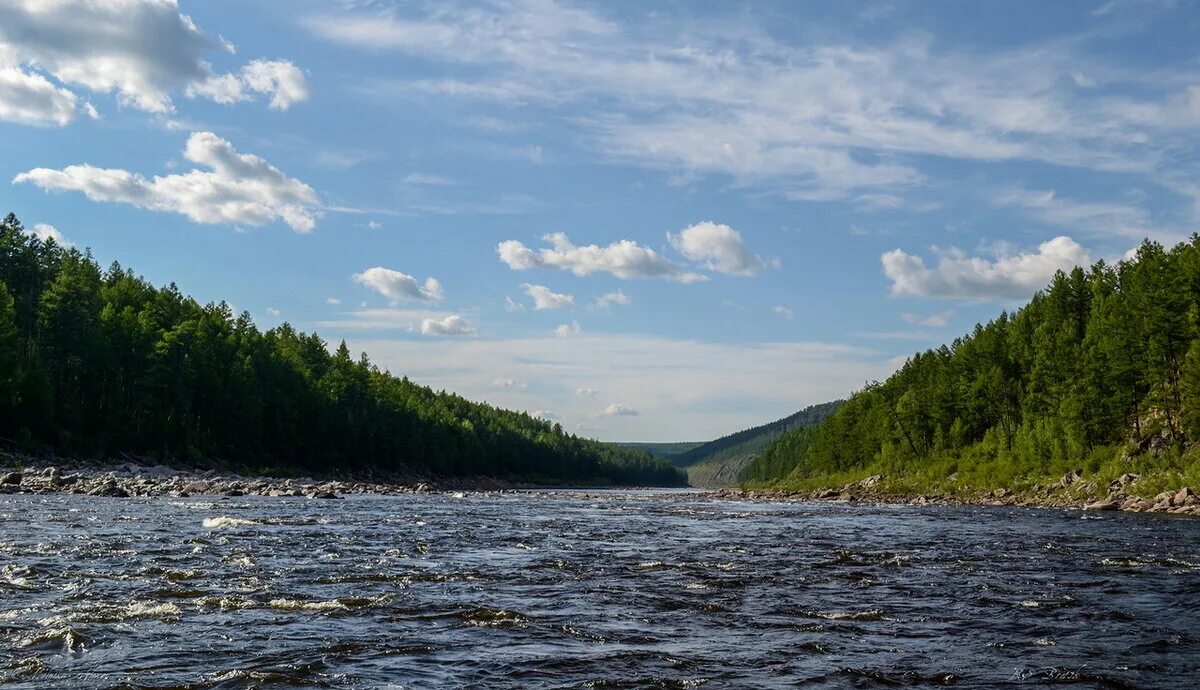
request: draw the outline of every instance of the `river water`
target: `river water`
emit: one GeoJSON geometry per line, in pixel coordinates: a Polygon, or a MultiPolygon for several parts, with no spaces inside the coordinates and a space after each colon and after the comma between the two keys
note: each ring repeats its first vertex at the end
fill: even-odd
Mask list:
{"type": "Polygon", "coordinates": [[[1200,520],[1154,515],[995,508],[896,507],[740,502],[670,491],[573,494],[353,496],[341,501],[251,497],[228,499],[114,499],[67,495],[0,495],[0,688],[478,687],[483,688],[726,688],[1063,685],[1072,687],[1191,688],[1200,676],[1200,520]]]}

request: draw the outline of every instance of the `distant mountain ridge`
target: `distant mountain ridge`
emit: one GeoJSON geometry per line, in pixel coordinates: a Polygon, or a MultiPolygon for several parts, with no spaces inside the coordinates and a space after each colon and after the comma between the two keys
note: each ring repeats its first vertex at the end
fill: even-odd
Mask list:
{"type": "Polygon", "coordinates": [[[810,406],[779,420],[724,436],[671,456],[658,456],[688,471],[689,483],[694,486],[709,487],[721,487],[737,485],[742,470],[773,443],[779,436],[790,430],[815,426],[836,411],[843,401],[839,400],[810,406]]]}

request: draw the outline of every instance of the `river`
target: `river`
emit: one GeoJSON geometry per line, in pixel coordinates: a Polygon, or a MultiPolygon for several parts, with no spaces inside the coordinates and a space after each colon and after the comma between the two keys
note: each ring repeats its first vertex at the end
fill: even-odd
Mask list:
{"type": "Polygon", "coordinates": [[[68,495],[0,495],[0,688],[221,688],[330,687],[401,688],[728,688],[1065,685],[1073,687],[1179,688],[1200,678],[1200,520],[1157,515],[976,507],[902,507],[733,501],[669,491],[356,496],[338,501],[275,498],[116,499],[68,495]]]}

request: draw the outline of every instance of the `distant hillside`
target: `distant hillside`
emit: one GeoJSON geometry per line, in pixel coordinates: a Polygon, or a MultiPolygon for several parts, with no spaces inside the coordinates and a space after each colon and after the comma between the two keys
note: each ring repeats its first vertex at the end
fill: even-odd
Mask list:
{"type": "Polygon", "coordinates": [[[661,443],[639,442],[616,442],[611,444],[622,448],[650,453],[655,458],[678,464],[674,461],[681,455],[706,443],[701,441],[695,442],[675,442],[661,443]]]}
{"type": "Polygon", "coordinates": [[[687,468],[690,484],[694,486],[711,487],[731,486],[735,485],[742,470],[777,439],[782,434],[790,430],[815,426],[835,411],[843,401],[834,401],[808,407],[785,418],[766,424],[734,433],[694,447],[672,457],[662,457],[677,466],[687,468]]]}

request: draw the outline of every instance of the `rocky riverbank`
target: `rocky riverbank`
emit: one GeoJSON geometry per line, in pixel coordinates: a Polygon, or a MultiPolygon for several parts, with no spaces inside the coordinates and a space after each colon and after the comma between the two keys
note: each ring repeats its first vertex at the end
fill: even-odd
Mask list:
{"type": "Polygon", "coordinates": [[[246,476],[209,470],[194,470],[131,462],[114,465],[59,461],[11,455],[0,457],[0,494],[27,493],[69,493],[119,498],[163,496],[185,497],[190,496],[245,496],[304,497],[319,499],[336,499],[348,494],[401,494],[434,491],[478,491],[514,488],[512,484],[489,478],[389,478],[381,480],[294,478],[246,476]]]}
{"type": "Polygon", "coordinates": [[[882,475],[876,475],[838,487],[823,488],[809,491],[720,489],[714,495],[744,499],[780,499],[807,501],[860,502],[878,504],[1014,506],[1089,510],[1164,513],[1189,516],[1200,516],[1200,498],[1189,486],[1144,497],[1138,489],[1139,474],[1127,473],[1102,487],[1073,473],[1064,476],[1057,482],[1036,485],[1016,491],[1001,488],[987,492],[964,490],[949,492],[914,493],[898,490],[882,475]]]}
{"type": "MultiPolygon", "coordinates": [[[[383,480],[291,478],[240,475],[212,470],[194,470],[131,462],[116,465],[47,460],[24,456],[0,455],[0,495],[19,493],[69,493],[119,498],[165,496],[225,496],[305,497],[315,499],[335,499],[352,494],[394,495],[431,492],[481,492],[534,487],[524,486],[485,477],[473,478],[390,477],[383,480]]],[[[849,503],[931,505],[981,505],[1162,513],[1200,517],[1200,498],[1189,486],[1144,497],[1138,490],[1138,474],[1126,473],[1103,488],[1074,474],[1063,476],[1058,482],[1036,485],[1017,491],[1002,489],[985,492],[962,490],[951,492],[913,493],[899,490],[881,474],[841,486],[807,491],[724,489],[703,493],[708,496],[735,500],[840,502],[849,503]]],[[[580,488],[573,492],[555,491],[556,495],[595,496],[594,489],[580,488]]]]}

